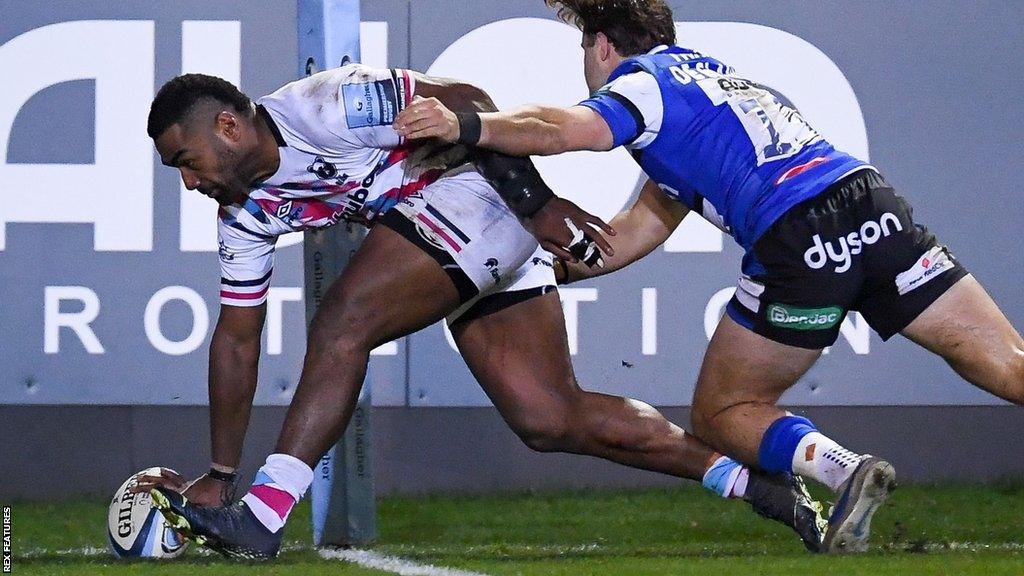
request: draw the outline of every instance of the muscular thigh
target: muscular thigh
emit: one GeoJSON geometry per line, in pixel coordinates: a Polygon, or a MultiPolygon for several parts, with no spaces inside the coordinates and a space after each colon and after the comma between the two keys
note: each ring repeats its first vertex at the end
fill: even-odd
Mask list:
{"type": "Polygon", "coordinates": [[[437,321],[457,308],[460,302],[459,293],[450,277],[432,257],[387,226],[378,225],[372,229],[346,268],[325,294],[313,322],[310,339],[348,337],[365,339],[367,345],[376,345],[415,331],[437,321]]]}
{"type": "Polygon", "coordinates": [[[944,293],[902,331],[907,338],[941,356],[964,378],[984,389],[1003,398],[1017,402],[1021,401],[1021,388],[1024,384],[1019,380],[1020,368],[1024,361],[1024,341],[974,276],[966,276],[944,293]]]}
{"type": "Polygon", "coordinates": [[[497,408],[511,424],[530,418],[557,417],[580,390],[573,375],[561,305],[556,291],[551,290],[546,293],[480,317],[456,324],[452,329],[457,344],[471,371],[497,408]]]}
{"type": "Polygon", "coordinates": [[[810,368],[820,355],[821,350],[813,350],[782,344],[756,334],[725,315],[720,323],[710,343],[703,361],[694,397],[694,405],[710,417],[730,407],[747,403],[772,404],[810,368]]]}

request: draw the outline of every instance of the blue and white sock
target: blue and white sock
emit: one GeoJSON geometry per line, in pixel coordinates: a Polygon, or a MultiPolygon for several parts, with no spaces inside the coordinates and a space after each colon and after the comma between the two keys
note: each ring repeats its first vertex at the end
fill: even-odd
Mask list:
{"type": "Polygon", "coordinates": [[[851,475],[863,457],[844,448],[818,431],[811,421],[805,418],[789,415],[777,420],[765,431],[759,450],[759,463],[766,472],[773,473],[790,472],[819,481],[836,492],[851,475]]]}
{"type": "Polygon", "coordinates": [[[749,470],[741,464],[725,456],[720,456],[705,473],[702,483],[708,489],[725,498],[744,498],[749,476],[749,470]]]}
{"type": "Polygon", "coordinates": [[[846,482],[853,473],[863,457],[846,449],[831,439],[818,432],[812,432],[803,437],[797,447],[792,459],[792,468],[794,473],[803,476],[811,477],[828,486],[835,492],[846,482]]]}

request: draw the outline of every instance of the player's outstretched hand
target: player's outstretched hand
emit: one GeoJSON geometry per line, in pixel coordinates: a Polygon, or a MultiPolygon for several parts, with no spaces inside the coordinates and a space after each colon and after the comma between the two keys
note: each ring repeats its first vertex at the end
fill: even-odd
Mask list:
{"type": "Polygon", "coordinates": [[[441,103],[437,98],[423,98],[416,95],[411,104],[398,114],[394,122],[393,126],[400,136],[411,140],[435,137],[450,143],[456,142],[460,134],[459,122],[455,114],[441,103]]]}
{"type": "Polygon", "coordinates": [[[210,506],[217,507],[230,504],[233,498],[233,485],[204,475],[190,483],[178,473],[166,468],[160,468],[160,475],[146,475],[139,478],[138,483],[129,490],[135,493],[147,493],[155,487],[163,487],[181,493],[191,502],[200,506],[210,506]]]}
{"type": "Polygon", "coordinates": [[[136,485],[129,490],[134,493],[147,493],[152,489],[156,487],[164,487],[179,492],[184,491],[188,485],[185,478],[173,470],[166,468],[160,468],[160,475],[146,475],[140,476],[136,485]]]}
{"type": "Polygon", "coordinates": [[[543,248],[558,257],[569,262],[583,261],[589,267],[603,267],[602,253],[613,257],[614,251],[604,235],[615,236],[615,231],[611,226],[599,218],[590,214],[568,200],[556,197],[550,200],[536,213],[524,222],[524,226],[533,234],[543,248]]]}

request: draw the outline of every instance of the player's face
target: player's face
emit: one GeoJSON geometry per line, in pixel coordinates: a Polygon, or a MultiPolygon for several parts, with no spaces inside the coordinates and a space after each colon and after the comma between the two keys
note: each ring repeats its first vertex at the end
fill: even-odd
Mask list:
{"type": "Polygon", "coordinates": [[[598,53],[598,48],[595,36],[584,34],[583,36],[582,47],[584,51],[584,74],[588,89],[592,93],[599,89],[605,82],[605,78],[601,78],[602,74],[600,67],[598,53]]]}
{"type": "Polygon", "coordinates": [[[584,75],[589,90],[592,94],[606,84],[612,69],[609,58],[611,48],[606,37],[601,33],[595,34],[584,34],[582,44],[584,52],[584,75]]]}
{"type": "Polygon", "coordinates": [[[205,127],[187,127],[177,122],[157,138],[156,147],[164,164],[178,169],[185,187],[190,190],[196,190],[224,205],[244,203],[248,194],[249,186],[246,176],[242,174],[238,142],[224,136],[219,126],[212,129],[205,127]]]}

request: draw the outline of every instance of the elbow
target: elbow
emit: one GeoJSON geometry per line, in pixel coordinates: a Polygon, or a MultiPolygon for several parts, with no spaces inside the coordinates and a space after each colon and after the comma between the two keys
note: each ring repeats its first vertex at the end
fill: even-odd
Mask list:
{"type": "Polygon", "coordinates": [[[555,155],[577,150],[578,149],[572,139],[569,133],[570,129],[566,127],[556,126],[549,139],[548,148],[544,155],[555,155]]]}
{"type": "Polygon", "coordinates": [[[444,104],[454,111],[465,112],[473,111],[480,112],[492,112],[497,110],[495,105],[487,93],[483,90],[473,85],[465,83],[458,82],[450,85],[447,96],[448,101],[444,104]]]}

